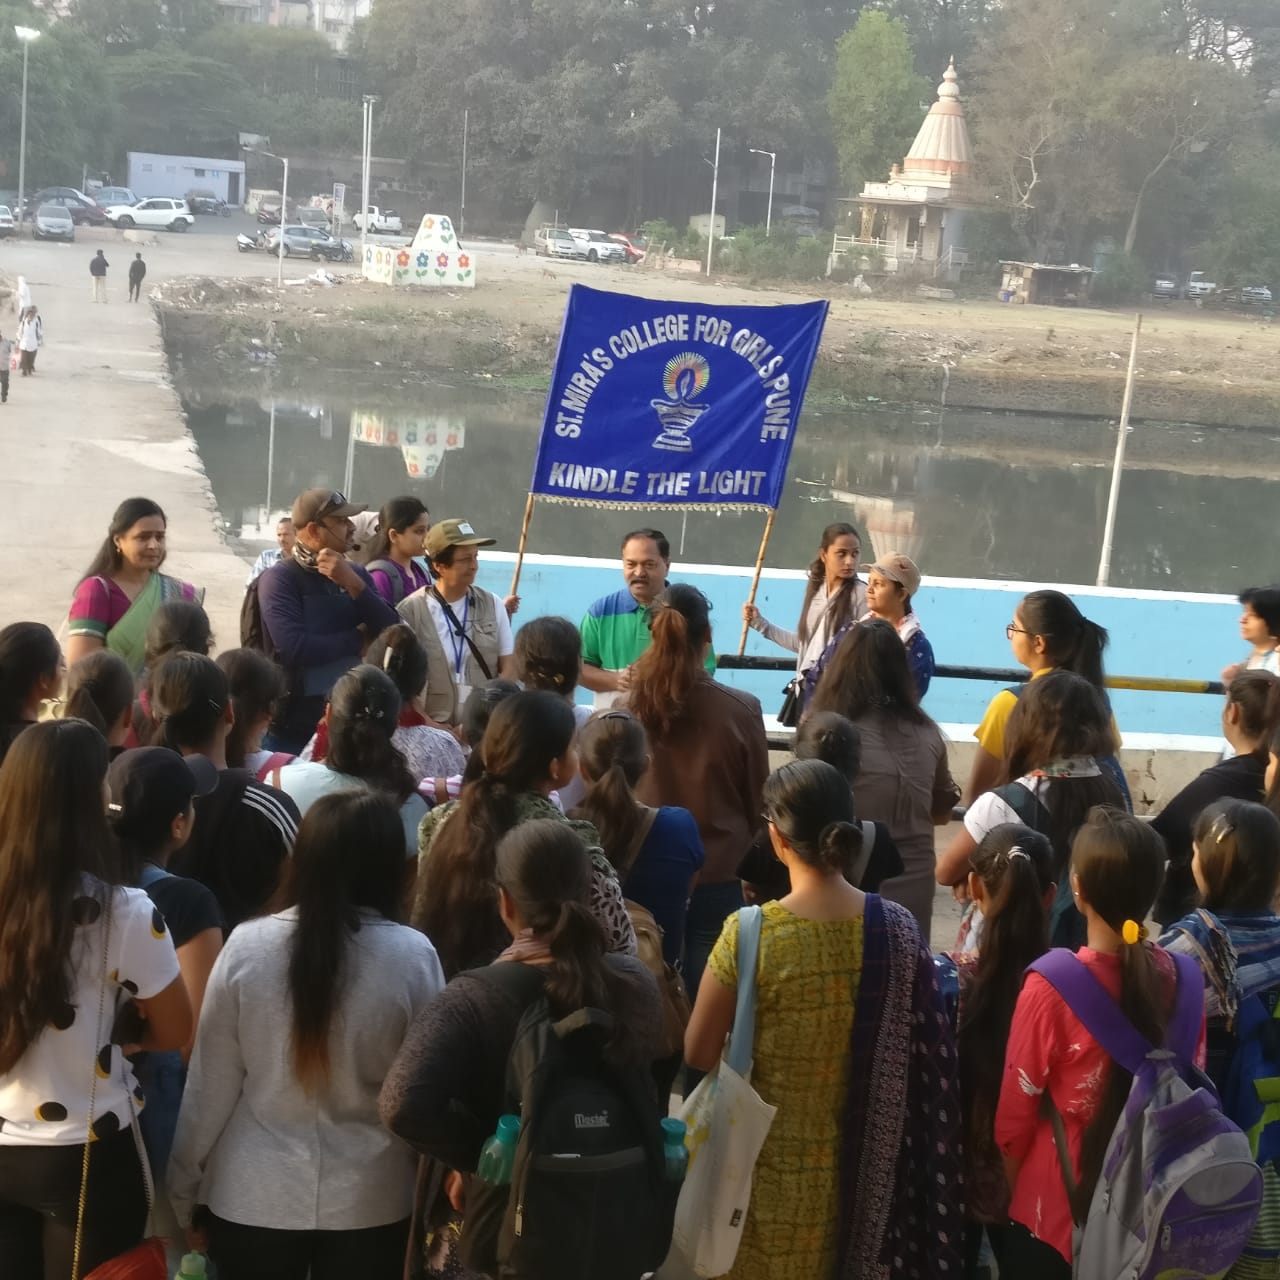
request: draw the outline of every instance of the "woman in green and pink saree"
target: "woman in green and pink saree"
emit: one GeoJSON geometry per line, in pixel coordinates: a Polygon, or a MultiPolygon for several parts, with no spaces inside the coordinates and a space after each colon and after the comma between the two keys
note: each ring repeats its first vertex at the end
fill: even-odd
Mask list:
{"type": "Polygon", "coordinates": [[[87,654],[104,647],[122,656],[137,677],[143,670],[147,626],[155,610],[163,603],[179,599],[202,604],[204,591],[160,572],[166,553],[166,516],[157,503],[145,498],[127,498],[114,513],[106,539],[75,592],[69,615],[68,663],[72,665],[87,654]]]}

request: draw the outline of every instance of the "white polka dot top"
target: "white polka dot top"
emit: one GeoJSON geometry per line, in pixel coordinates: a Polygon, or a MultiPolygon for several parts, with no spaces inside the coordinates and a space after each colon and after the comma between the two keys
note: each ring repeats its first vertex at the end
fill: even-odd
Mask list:
{"type": "Polygon", "coordinates": [[[95,1076],[93,1139],[104,1139],[128,1127],[131,1120],[130,1091],[139,1107],[145,1102],[119,1046],[109,1043],[116,1010],[134,995],[146,1000],[160,993],[180,975],[179,964],[164,920],[145,892],[134,888],[110,888],[86,876],[72,908],[77,926],[71,953],[73,976],[71,998],[10,1072],[0,1077],[0,1145],[80,1145],[89,1129],[90,1092],[95,1076]],[[107,970],[107,991],[99,1022],[106,903],[113,894],[107,970]]]}

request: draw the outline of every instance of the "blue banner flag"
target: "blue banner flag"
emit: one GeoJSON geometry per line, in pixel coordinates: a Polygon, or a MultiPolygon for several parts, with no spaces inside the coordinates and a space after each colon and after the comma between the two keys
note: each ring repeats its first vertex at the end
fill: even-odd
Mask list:
{"type": "Polygon", "coordinates": [[[777,508],[804,395],[829,306],[825,301],[794,305],[740,306],[649,299],[574,285],[570,290],[530,491],[548,500],[639,508],[777,508]]]}

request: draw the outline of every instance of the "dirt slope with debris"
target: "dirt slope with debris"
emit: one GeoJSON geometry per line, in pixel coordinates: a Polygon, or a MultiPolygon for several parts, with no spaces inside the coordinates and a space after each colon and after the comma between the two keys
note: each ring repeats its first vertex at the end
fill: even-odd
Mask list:
{"type": "MultiPolygon", "coordinates": [[[[167,343],[177,351],[197,346],[231,359],[317,360],[335,368],[391,367],[425,372],[462,371],[534,385],[548,377],[569,284],[575,281],[662,298],[749,304],[809,300],[814,293],[702,281],[696,277],[558,262],[549,270],[536,259],[485,258],[480,286],[472,291],[393,291],[338,272],[338,286],[296,285],[281,293],[261,282],[202,279],[173,281],[162,289],[158,304],[167,343]]],[[[831,309],[812,386],[814,396],[944,402],[948,405],[1113,417],[1119,412],[1133,316],[1122,312],[1006,306],[995,302],[858,296],[840,287],[828,287],[831,309]]],[[[1174,303],[1154,306],[1145,316],[1133,415],[1140,419],[1271,428],[1280,418],[1280,330],[1264,314],[1226,314],[1174,303]]]]}

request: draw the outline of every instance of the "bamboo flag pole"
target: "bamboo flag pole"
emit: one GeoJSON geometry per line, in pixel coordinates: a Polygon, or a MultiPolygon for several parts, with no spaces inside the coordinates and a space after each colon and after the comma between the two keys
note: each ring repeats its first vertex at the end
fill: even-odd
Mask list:
{"type": "Polygon", "coordinates": [[[1136,318],[1118,431],[1111,483],[1105,520],[1103,538],[1096,585],[1102,587],[1107,585],[1109,576],[1114,528],[1117,511],[1120,485],[1123,469],[1131,405],[1134,387],[1139,341],[1142,325],[1142,316],[1140,312],[1136,318]]]}
{"type": "Polygon", "coordinates": [[[509,594],[516,596],[523,562],[531,519],[534,507],[535,494],[531,491],[528,496],[523,518],[518,548],[517,559],[509,594]]]}
{"type": "MultiPolygon", "coordinates": [[[[768,513],[756,562],[747,604],[754,604],[768,544],[776,515],[776,508],[769,508],[768,513]]],[[[738,653],[741,657],[745,651],[745,647],[749,630],[749,624],[744,621],[738,653]]]]}

